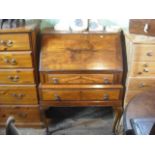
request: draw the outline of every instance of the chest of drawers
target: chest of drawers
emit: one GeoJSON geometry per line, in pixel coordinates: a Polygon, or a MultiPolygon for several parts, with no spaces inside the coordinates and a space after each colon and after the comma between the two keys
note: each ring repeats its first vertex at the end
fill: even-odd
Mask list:
{"type": "Polygon", "coordinates": [[[128,72],[126,84],[126,91],[124,103],[125,105],[126,106],[129,101],[136,95],[144,91],[146,91],[153,88],[155,85],[155,37],[146,36],[140,35],[135,35],[126,33],[127,54],[128,62],[128,72]]]}
{"type": "Polygon", "coordinates": [[[13,29],[0,30],[0,125],[4,125],[6,120],[9,115],[14,116],[16,121],[17,126],[40,126],[41,124],[40,114],[38,100],[38,91],[37,93],[38,78],[37,67],[38,51],[36,51],[36,36],[38,31],[36,26],[28,26],[30,27],[25,26],[25,27],[13,29]]]}
{"type": "Polygon", "coordinates": [[[50,32],[46,32],[42,34],[41,44],[40,63],[40,77],[41,81],[39,86],[40,98],[40,103],[43,110],[50,106],[57,107],[69,107],[73,106],[77,107],[92,106],[113,106],[115,113],[115,117],[114,121],[113,128],[115,128],[116,123],[119,118],[121,113],[122,101],[122,89],[123,91],[122,80],[123,69],[122,62],[122,57],[121,40],[120,33],[110,33],[106,34],[102,33],[64,33],[50,32]]]}

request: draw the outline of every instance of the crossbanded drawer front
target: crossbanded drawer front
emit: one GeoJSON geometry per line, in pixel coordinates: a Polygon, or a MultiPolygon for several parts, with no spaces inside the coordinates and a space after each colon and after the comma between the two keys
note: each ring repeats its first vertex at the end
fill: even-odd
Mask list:
{"type": "Polygon", "coordinates": [[[17,33],[15,34],[0,34],[0,51],[8,50],[12,51],[13,50],[29,50],[31,49],[30,45],[29,34],[23,33],[17,33]]]}
{"type": "Polygon", "coordinates": [[[36,88],[35,86],[25,85],[27,86],[21,85],[1,85],[0,90],[0,104],[37,104],[37,95],[36,88]]]}
{"type": "Polygon", "coordinates": [[[141,44],[139,45],[134,45],[133,49],[134,47],[134,61],[155,61],[155,45],[145,44],[141,44]]]}
{"type": "Polygon", "coordinates": [[[34,73],[33,69],[0,69],[0,84],[34,84],[34,73]]]}
{"type": "Polygon", "coordinates": [[[20,106],[14,105],[12,106],[0,106],[0,125],[4,124],[9,116],[13,116],[15,118],[16,124],[17,125],[19,123],[23,124],[23,126],[27,124],[24,123],[39,123],[41,122],[39,108],[38,106],[20,106]]]}
{"type": "Polygon", "coordinates": [[[32,63],[31,52],[0,52],[0,68],[30,68],[32,67],[32,63]]]}
{"type": "Polygon", "coordinates": [[[131,75],[132,76],[147,76],[145,77],[150,76],[155,76],[155,62],[134,62],[132,66],[131,75]]]}
{"type": "Polygon", "coordinates": [[[150,77],[148,78],[129,78],[128,85],[128,89],[131,90],[147,90],[153,88],[155,88],[155,78],[151,77],[153,78],[150,77]]]}
{"type": "Polygon", "coordinates": [[[113,84],[114,82],[114,75],[112,74],[46,74],[45,72],[43,79],[45,81],[41,81],[44,83],[51,84],[113,84]]]}
{"type": "Polygon", "coordinates": [[[120,89],[114,89],[98,90],[97,89],[87,90],[88,89],[84,90],[75,89],[70,90],[66,89],[67,90],[61,90],[45,89],[41,89],[41,96],[42,100],[49,101],[47,100],[56,101],[75,100],[79,100],[83,101],[88,100],[99,100],[104,101],[115,100],[119,100],[120,96],[120,89]]]}

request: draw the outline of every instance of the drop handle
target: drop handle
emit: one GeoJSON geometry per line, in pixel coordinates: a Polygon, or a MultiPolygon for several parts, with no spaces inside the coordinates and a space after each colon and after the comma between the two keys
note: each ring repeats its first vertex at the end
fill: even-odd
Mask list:
{"type": "Polygon", "coordinates": [[[60,81],[56,78],[52,78],[52,80],[54,84],[58,84],[59,82],[60,81]]]}
{"type": "Polygon", "coordinates": [[[105,101],[109,100],[109,95],[108,94],[104,94],[103,99],[105,101]]]}
{"type": "Polygon", "coordinates": [[[26,95],[22,94],[17,94],[13,93],[12,96],[18,99],[21,99],[26,95]]]}
{"type": "Polygon", "coordinates": [[[108,79],[104,79],[104,83],[103,81],[104,84],[109,84],[110,83],[108,79]]]}
{"type": "Polygon", "coordinates": [[[4,58],[3,61],[8,64],[10,62],[8,58],[4,58]]]}
{"type": "Polygon", "coordinates": [[[150,71],[146,68],[144,68],[143,71],[147,73],[148,72],[150,71]]]}
{"type": "Polygon", "coordinates": [[[16,82],[20,79],[19,76],[8,76],[8,80],[9,78],[12,82],[16,82]]]}
{"type": "Polygon", "coordinates": [[[146,55],[150,57],[153,56],[152,52],[148,52],[146,55]]]}
{"type": "Polygon", "coordinates": [[[145,84],[144,83],[140,83],[139,86],[139,88],[141,88],[145,87],[145,84]]]}
{"type": "Polygon", "coordinates": [[[56,101],[60,101],[61,99],[61,97],[56,94],[54,94],[54,98],[56,101]]]}
{"type": "Polygon", "coordinates": [[[10,64],[15,65],[17,64],[16,58],[15,60],[13,57],[10,61],[10,64]]]}
{"type": "Polygon", "coordinates": [[[9,47],[13,46],[13,41],[12,40],[8,40],[6,43],[7,46],[9,47]]]}

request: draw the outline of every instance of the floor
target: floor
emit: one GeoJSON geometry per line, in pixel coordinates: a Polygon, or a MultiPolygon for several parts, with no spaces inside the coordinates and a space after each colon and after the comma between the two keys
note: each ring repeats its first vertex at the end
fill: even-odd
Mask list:
{"type": "MultiPolygon", "coordinates": [[[[49,109],[47,112],[47,117],[51,117],[49,114],[53,114],[52,118],[56,118],[54,123],[50,125],[49,126],[49,132],[48,134],[57,135],[112,135],[113,112],[111,108],[75,108],[77,109],[72,108],[68,109],[69,108],[66,108],[62,109],[49,109]],[[51,113],[50,110],[54,111],[51,113]]],[[[21,135],[43,135],[47,134],[46,131],[46,129],[42,129],[24,128],[18,128],[21,135]]],[[[0,135],[4,135],[5,134],[5,130],[1,128],[0,131],[0,135]]]]}

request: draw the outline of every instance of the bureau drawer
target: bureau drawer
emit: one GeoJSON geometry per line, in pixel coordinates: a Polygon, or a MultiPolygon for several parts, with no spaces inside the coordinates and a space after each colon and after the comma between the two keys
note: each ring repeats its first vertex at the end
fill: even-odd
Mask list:
{"type": "Polygon", "coordinates": [[[15,105],[17,106],[0,106],[0,125],[5,125],[3,124],[7,122],[6,121],[9,116],[13,116],[14,117],[16,122],[15,121],[16,125],[26,126],[29,125],[35,126],[41,124],[41,121],[39,107],[37,106],[19,106],[15,105]]]}
{"type": "Polygon", "coordinates": [[[128,87],[129,90],[147,90],[151,88],[155,88],[155,78],[149,78],[151,77],[147,78],[129,78],[128,87]]]}
{"type": "Polygon", "coordinates": [[[90,87],[89,89],[85,88],[78,89],[76,88],[72,88],[72,89],[65,87],[67,88],[58,89],[44,88],[40,88],[40,91],[41,99],[45,101],[51,100],[52,101],[57,101],[74,100],[82,100],[80,101],[91,100],[107,101],[112,100],[119,100],[120,98],[121,89],[111,89],[113,88],[105,89],[96,89],[92,87],[92,90],[90,87]]]}
{"type": "Polygon", "coordinates": [[[132,66],[131,75],[134,76],[155,76],[155,62],[134,62],[132,66]]]}
{"type": "Polygon", "coordinates": [[[155,61],[155,45],[151,45],[153,44],[149,45],[142,44],[140,45],[134,45],[134,60],[137,61],[155,61]]]}
{"type": "Polygon", "coordinates": [[[34,82],[34,73],[33,69],[0,69],[0,84],[33,84],[34,82]]]}
{"type": "Polygon", "coordinates": [[[114,75],[112,74],[49,74],[43,73],[43,77],[42,81],[43,83],[52,84],[113,84],[114,82],[114,75]]]}
{"type": "Polygon", "coordinates": [[[29,34],[23,33],[18,33],[14,34],[0,34],[0,51],[9,50],[30,50],[30,45],[29,34]]]}
{"type": "Polygon", "coordinates": [[[7,52],[3,53],[0,53],[0,68],[28,68],[32,67],[32,63],[31,52],[19,52],[21,53],[17,52],[7,52]]]}
{"type": "Polygon", "coordinates": [[[29,86],[19,85],[21,86],[13,85],[1,85],[0,88],[0,104],[37,104],[37,95],[36,88],[35,84],[34,86],[27,85],[29,86]]]}

